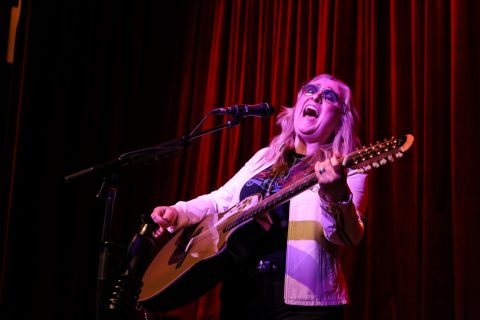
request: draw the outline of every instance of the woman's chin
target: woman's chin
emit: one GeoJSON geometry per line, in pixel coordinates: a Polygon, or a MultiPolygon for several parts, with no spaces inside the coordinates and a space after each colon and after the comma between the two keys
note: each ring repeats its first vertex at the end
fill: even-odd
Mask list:
{"type": "Polygon", "coordinates": [[[304,137],[308,137],[316,133],[316,132],[318,128],[318,124],[317,123],[306,126],[302,126],[301,128],[298,128],[297,132],[300,136],[304,137]]]}

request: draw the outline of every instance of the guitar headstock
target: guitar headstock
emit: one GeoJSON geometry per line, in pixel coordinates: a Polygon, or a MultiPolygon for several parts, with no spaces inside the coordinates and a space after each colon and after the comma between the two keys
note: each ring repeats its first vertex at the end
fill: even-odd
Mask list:
{"type": "Polygon", "coordinates": [[[357,169],[357,172],[361,173],[372,169],[373,168],[377,168],[389,162],[393,162],[397,158],[401,158],[406,151],[412,146],[414,139],[412,135],[408,134],[397,138],[393,137],[389,139],[386,139],[382,142],[377,142],[376,144],[364,147],[349,154],[343,157],[342,165],[347,168],[357,169]]]}

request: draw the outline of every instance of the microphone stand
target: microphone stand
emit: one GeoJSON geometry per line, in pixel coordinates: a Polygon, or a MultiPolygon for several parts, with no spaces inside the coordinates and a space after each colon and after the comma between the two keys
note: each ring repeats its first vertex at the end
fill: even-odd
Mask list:
{"type": "Polygon", "coordinates": [[[227,128],[231,128],[240,124],[239,117],[233,117],[223,124],[203,131],[199,131],[200,127],[215,110],[211,110],[202,120],[191,133],[181,138],[165,142],[155,146],[126,153],[117,158],[103,164],[95,165],[63,177],[67,182],[87,175],[103,175],[103,181],[96,198],[105,198],[104,218],[101,239],[102,246],[99,256],[96,298],[96,320],[119,319],[130,319],[130,313],[134,313],[140,289],[143,284],[141,280],[150,260],[154,247],[153,233],[158,226],[148,217],[142,216],[143,223],[140,229],[132,239],[126,251],[124,265],[125,271],[121,273],[113,287],[114,291],[110,294],[112,277],[110,264],[114,253],[115,245],[111,240],[111,229],[118,182],[118,172],[120,168],[138,164],[146,163],[153,159],[157,160],[160,156],[164,157],[178,154],[181,149],[191,146],[191,141],[201,136],[227,128]]]}

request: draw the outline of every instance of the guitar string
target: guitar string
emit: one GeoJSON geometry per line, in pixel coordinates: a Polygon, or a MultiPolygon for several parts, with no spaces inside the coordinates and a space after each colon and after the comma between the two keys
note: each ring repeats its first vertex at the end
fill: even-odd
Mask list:
{"type": "MultiPolygon", "coordinates": [[[[232,218],[233,216],[227,218],[223,221],[217,225],[212,228],[208,229],[191,239],[192,243],[193,244],[205,238],[210,234],[211,234],[211,230],[214,229],[218,231],[226,228],[228,224],[224,224],[229,221],[228,220],[232,218]],[[194,240],[195,237],[198,240],[194,240]]],[[[272,190],[273,184],[279,177],[280,172],[277,172],[271,180],[265,192],[264,198],[268,198],[269,197],[272,190]]],[[[240,217],[235,218],[235,219],[232,223],[242,218],[242,214],[240,217]]],[[[249,209],[251,210],[252,209],[256,207],[256,205],[253,207],[249,209]]],[[[246,219],[241,222],[248,220],[246,219]]],[[[247,213],[249,210],[246,210],[247,213]]]]}
{"type": "MultiPolygon", "coordinates": [[[[230,216],[220,223],[213,227],[208,229],[191,239],[192,244],[202,240],[210,235],[214,228],[217,232],[221,232],[220,229],[225,231],[231,229],[231,225],[235,226],[247,220],[257,214],[257,210],[263,207],[257,204],[243,212],[239,217],[235,217],[233,221],[230,220],[235,216],[230,216]]],[[[271,197],[271,192],[274,185],[281,176],[280,175],[281,172],[277,172],[270,181],[266,191],[265,192],[264,199],[271,197]]],[[[301,158],[295,158],[294,165],[298,163],[301,158]]],[[[274,197],[272,200],[276,200],[274,197]]],[[[264,209],[260,210],[264,212],[264,209]]],[[[273,201],[269,202],[272,203],[273,201]]]]}

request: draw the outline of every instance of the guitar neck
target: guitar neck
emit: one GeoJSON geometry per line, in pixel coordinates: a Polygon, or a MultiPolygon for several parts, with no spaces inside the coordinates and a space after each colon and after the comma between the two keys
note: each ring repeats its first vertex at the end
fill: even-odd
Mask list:
{"type": "MultiPolygon", "coordinates": [[[[389,162],[393,162],[394,158],[398,158],[402,157],[403,153],[409,149],[413,143],[414,137],[408,134],[397,138],[393,137],[389,140],[385,140],[360,149],[346,155],[339,160],[343,167],[353,169],[360,173],[368,171],[373,168],[377,168],[389,162]]],[[[292,178],[292,182],[288,184],[278,192],[268,197],[244,212],[240,217],[236,218],[233,222],[226,220],[220,227],[227,231],[243,223],[257,214],[273,208],[277,206],[312,186],[318,182],[314,170],[314,165],[308,161],[298,164],[298,170],[292,178]]]]}

